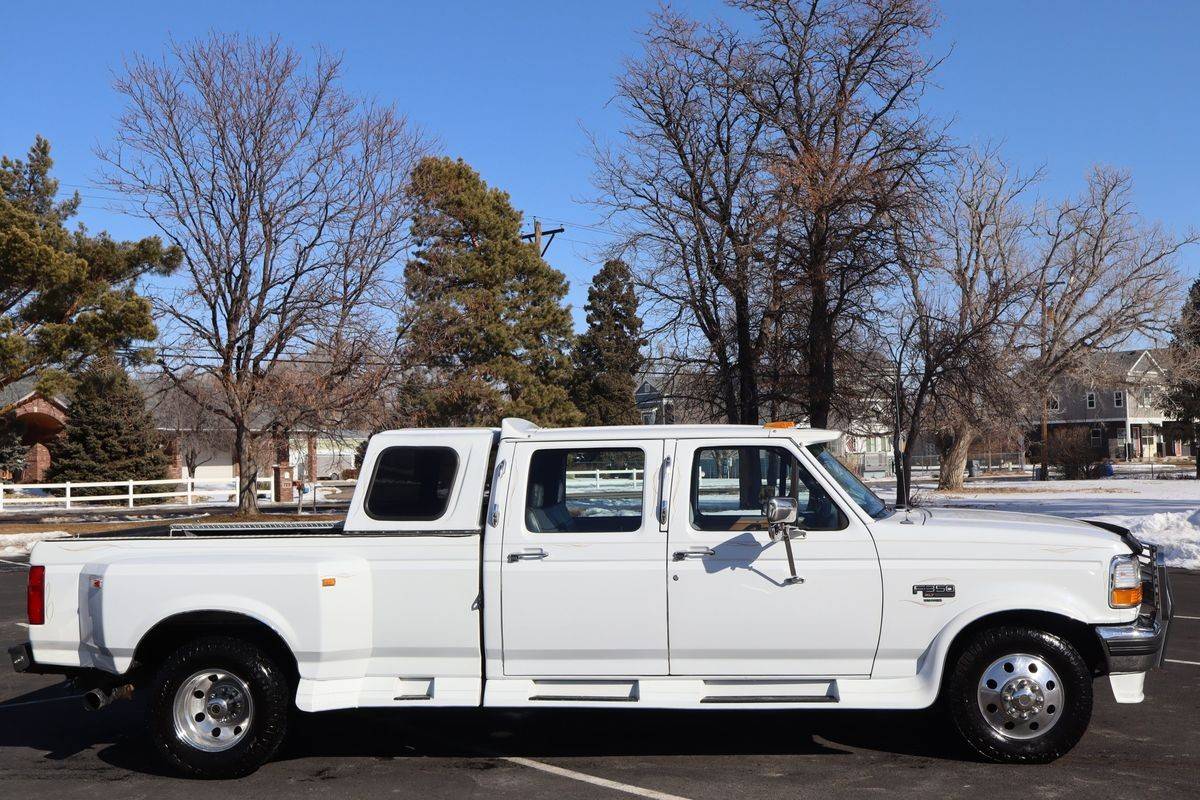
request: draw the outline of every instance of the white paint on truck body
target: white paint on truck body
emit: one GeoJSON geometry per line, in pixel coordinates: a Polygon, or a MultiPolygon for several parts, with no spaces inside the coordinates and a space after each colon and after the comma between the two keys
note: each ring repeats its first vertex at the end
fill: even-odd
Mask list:
{"type": "Polygon", "coordinates": [[[1107,605],[1110,559],[1130,550],[1116,535],[1092,526],[1051,517],[940,509],[889,512],[877,519],[867,514],[806,448],[838,437],[837,432],[748,426],[649,426],[545,430],[508,419],[501,429],[392,430],[372,437],[343,530],[323,533],[68,540],[38,543],[31,562],[46,566],[46,623],[28,628],[37,663],[127,672],[147,634],[177,615],[213,611],[242,614],[271,628],[295,656],[300,677],[296,700],[301,710],[419,705],[701,708],[794,708],[812,702],[847,708],[923,708],[935,700],[949,644],[969,623],[999,611],[1048,612],[1088,625],[1130,623],[1138,612],[1107,605]],[[758,529],[700,529],[692,497],[702,449],[764,448],[790,455],[831,498],[843,528],[811,531],[793,541],[799,583],[791,583],[783,546],[758,529]],[[622,532],[533,532],[527,512],[531,457],[541,449],[641,451],[645,469],[629,472],[622,508],[640,508],[640,525],[622,532]],[[389,447],[452,448],[457,462],[444,513],[438,519],[391,521],[370,516],[366,500],[380,456],[389,447]],[[954,586],[953,597],[927,598],[913,587],[954,586]]]}

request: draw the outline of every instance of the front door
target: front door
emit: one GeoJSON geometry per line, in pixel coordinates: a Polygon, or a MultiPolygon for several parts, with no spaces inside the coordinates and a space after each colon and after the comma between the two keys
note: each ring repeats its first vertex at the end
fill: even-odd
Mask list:
{"type": "Polygon", "coordinates": [[[631,676],[667,674],[667,631],[663,557],[667,540],[654,513],[663,454],[662,440],[605,440],[591,443],[519,442],[514,449],[514,468],[504,525],[501,572],[502,629],[504,673],[509,676],[631,676]]]}
{"type": "Polygon", "coordinates": [[[671,674],[726,676],[841,676],[870,674],[879,637],[882,606],[882,577],[875,547],[866,526],[838,500],[816,462],[789,440],[773,439],[768,446],[761,439],[745,441],[679,441],[676,445],[675,487],[669,530],[667,573],[671,674]],[[770,496],[791,496],[797,500],[803,537],[792,540],[800,582],[791,583],[784,542],[771,542],[763,510],[770,496]]]}

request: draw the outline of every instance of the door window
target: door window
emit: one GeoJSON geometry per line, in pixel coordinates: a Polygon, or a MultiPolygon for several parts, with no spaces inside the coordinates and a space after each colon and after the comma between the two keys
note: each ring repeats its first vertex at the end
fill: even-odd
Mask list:
{"type": "Polygon", "coordinates": [[[631,448],[539,449],[530,458],[525,514],[526,528],[533,533],[558,533],[567,532],[614,533],[635,531],[641,529],[644,480],[645,454],[641,449],[631,448]]]}
{"type": "Polygon", "coordinates": [[[791,497],[796,500],[799,511],[798,525],[806,530],[838,530],[847,526],[846,519],[824,488],[808,473],[793,454],[784,448],[746,446],[742,447],[702,448],[697,450],[693,462],[691,490],[691,516],[693,527],[703,531],[765,530],[767,526],[765,515],[768,500],[773,497],[791,497]]]}

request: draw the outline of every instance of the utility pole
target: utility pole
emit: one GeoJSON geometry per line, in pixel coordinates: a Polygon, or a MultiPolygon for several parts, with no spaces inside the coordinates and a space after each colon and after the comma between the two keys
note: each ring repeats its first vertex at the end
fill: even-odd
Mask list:
{"type": "MultiPolygon", "coordinates": [[[[1048,480],[1049,451],[1048,429],[1049,403],[1049,384],[1048,381],[1042,391],[1041,438],[1041,472],[1038,478],[1043,481],[1048,480]]],[[[1045,369],[1048,329],[1048,321],[1047,317],[1049,306],[1044,291],[1041,298],[1041,320],[1040,357],[1043,367],[1043,378],[1045,374],[1045,369]]]]}
{"type": "Polygon", "coordinates": [[[543,230],[540,220],[535,218],[534,223],[534,231],[530,234],[523,234],[519,237],[524,241],[531,241],[535,244],[540,256],[544,256],[550,245],[553,241],[556,234],[563,233],[566,229],[562,227],[547,230],[543,230]],[[543,235],[550,236],[543,247],[543,235]]]}
{"type": "MultiPolygon", "coordinates": [[[[1041,327],[1040,358],[1043,375],[1048,371],[1047,352],[1049,333],[1053,326],[1054,305],[1048,298],[1048,290],[1054,287],[1065,284],[1069,285],[1068,281],[1056,280],[1047,282],[1040,293],[1041,311],[1041,327]]],[[[1050,388],[1049,381],[1046,381],[1042,393],[1041,444],[1041,471],[1040,480],[1048,481],[1049,453],[1049,402],[1050,388]]]]}

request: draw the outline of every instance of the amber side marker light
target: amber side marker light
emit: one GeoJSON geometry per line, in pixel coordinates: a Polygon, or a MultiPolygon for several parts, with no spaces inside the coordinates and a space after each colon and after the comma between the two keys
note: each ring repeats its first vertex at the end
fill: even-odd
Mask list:
{"type": "Polygon", "coordinates": [[[332,587],[336,585],[336,578],[330,577],[322,578],[321,585],[324,587],[332,587]]]}
{"type": "Polygon", "coordinates": [[[769,429],[789,429],[797,427],[796,422],[792,421],[772,421],[764,424],[763,427],[769,429]]]}

